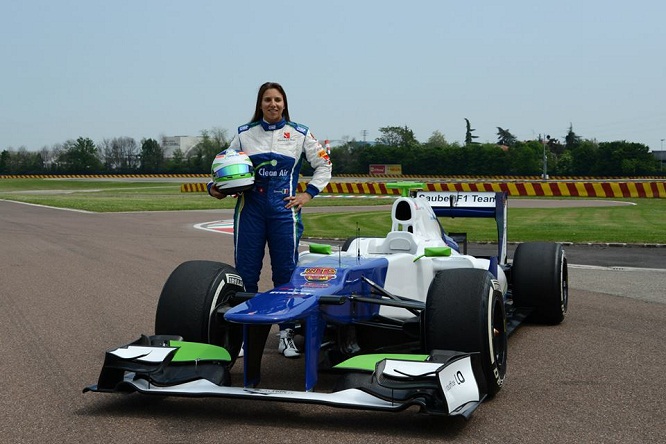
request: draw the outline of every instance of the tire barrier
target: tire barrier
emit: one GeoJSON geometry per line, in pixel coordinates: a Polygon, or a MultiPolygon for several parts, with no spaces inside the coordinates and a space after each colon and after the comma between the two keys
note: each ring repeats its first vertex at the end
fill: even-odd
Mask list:
{"type": "MultiPolygon", "coordinates": [[[[643,182],[633,181],[618,182],[562,181],[547,182],[542,181],[528,182],[434,182],[424,183],[426,191],[455,192],[485,191],[490,192],[507,192],[509,196],[566,197],[628,198],[666,198],[666,181],[647,181],[643,182]]],[[[341,194],[380,195],[399,195],[399,191],[395,189],[387,189],[385,183],[368,182],[364,183],[349,183],[331,182],[322,193],[341,194]]],[[[206,192],[206,183],[187,183],[181,185],[181,192],[206,192]]],[[[306,183],[301,181],[298,185],[298,192],[305,192],[306,183]]]]}
{"type": "MultiPolygon", "coordinates": [[[[448,175],[444,176],[422,175],[384,175],[376,174],[368,175],[346,174],[338,174],[334,177],[343,178],[356,179],[360,182],[375,179],[390,181],[409,180],[415,180],[427,182],[436,182],[446,178],[447,181],[462,182],[486,181],[491,182],[537,182],[543,180],[541,176],[531,175],[516,175],[512,176],[498,175],[483,176],[465,175],[448,175]]],[[[663,176],[634,176],[630,177],[610,176],[598,177],[600,176],[550,176],[549,179],[556,182],[581,181],[589,181],[593,182],[600,181],[658,181],[663,180],[663,176]]]]}
{"type": "Polygon", "coordinates": [[[207,184],[205,183],[183,183],[185,184],[181,184],[180,188],[181,192],[207,192],[207,184]]]}
{"type": "Polygon", "coordinates": [[[427,190],[432,191],[490,191],[494,192],[505,191],[511,196],[565,197],[627,198],[666,198],[666,181],[659,182],[524,182],[502,183],[461,183],[427,184],[427,190]]]}

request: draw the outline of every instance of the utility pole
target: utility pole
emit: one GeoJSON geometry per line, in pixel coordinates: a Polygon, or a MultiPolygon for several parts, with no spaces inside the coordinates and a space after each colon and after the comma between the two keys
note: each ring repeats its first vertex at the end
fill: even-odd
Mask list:
{"type": "Polygon", "coordinates": [[[550,139],[550,135],[546,135],[542,138],[540,134],[541,141],[542,139],[543,149],[543,168],[542,179],[544,180],[548,180],[547,167],[547,157],[546,146],[547,148],[546,138],[550,139]]]}

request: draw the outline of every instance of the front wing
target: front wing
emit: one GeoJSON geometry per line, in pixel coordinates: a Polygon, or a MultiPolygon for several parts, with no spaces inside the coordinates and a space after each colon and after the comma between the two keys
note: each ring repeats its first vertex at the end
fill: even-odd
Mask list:
{"type": "Polygon", "coordinates": [[[191,344],[180,341],[165,348],[131,344],[107,352],[98,384],[86,387],[83,391],[104,392],[140,393],[167,396],[216,397],[316,404],[334,407],[397,412],[416,405],[421,411],[432,414],[469,416],[486,397],[478,355],[451,351],[436,351],[426,357],[393,356],[371,355],[375,370],[369,371],[366,365],[356,368],[346,361],[335,367],[342,373],[335,392],[275,390],[264,388],[232,387],[224,354],[203,359],[195,357],[190,360],[177,358],[178,350],[187,348],[191,344]]]}

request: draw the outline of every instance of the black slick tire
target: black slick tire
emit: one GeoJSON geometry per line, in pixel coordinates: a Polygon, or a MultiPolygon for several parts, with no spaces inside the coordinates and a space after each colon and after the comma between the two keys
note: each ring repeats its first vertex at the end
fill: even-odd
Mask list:
{"type": "Polygon", "coordinates": [[[507,337],[505,308],[501,291],[496,287],[491,274],[487,270],[462,268],[439,271],[435,276],[428,290],[426,305],[423,315],[425,352],[429,353],[434,350],[450,350],[464,352],[479,352],[488,395],[493,396],[501,389],[506,372],[507,352],[507,337]]]}
{"type": "Polygon", "coordinates": [[[182,263],[172,272],[163,287],[156,310],[155,331],[156,335],[178,335],[187,341],[213,344],[224,347],[230,354],[234,363],[242,345],[242,326],[225,321],[222,313],[232,306],[234,293],[244,290],[242,280],[235,269],[230,265],[212,261],[196,260],[182,263]]]}
{"type": "Polygon", "coordinates": [[[564,250],[561,244],[544,242],[531,242],[518,245],[515,252],[511,270],[512,296],[514,306],[532,308],[533,312],[528,319],[533,322],[553,325],[561,323],[564,319],[568,308],[568,272],[567,261],[564,250]]]}

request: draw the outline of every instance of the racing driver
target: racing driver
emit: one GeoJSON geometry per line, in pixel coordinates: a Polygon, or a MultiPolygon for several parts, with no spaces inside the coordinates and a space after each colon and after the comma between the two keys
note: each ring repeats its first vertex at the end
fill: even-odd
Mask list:
{"type": "MultiPolygon", "coordinates": [[[[331,177],[332,165],[327,153],[306,126],[290,121],[286,92],[280,84],[268,81],[259,87],[254,115],[250,123],[241,125],[228,148],[248,154],[254,167],[254,186],[236,195],[238,199],[235,207],[234,222],[235,266],[243,279],[246,291],[257,292],[266,243],[268,245],[272,270],[272,279],[275,287],[288,283],[295,268],[298,257],[298,246],[303,230],[301,208],[326,187],[331,177]],[[315,170],[305,192],[297,193],[298,180],[303,156],[315,170]]],[[[280,325],[279,352],[288,357],[299,357],[300,353],[293,341],[294,325],[280,325]]],[[[227,195],[211,182],[207,185],[210,196],[220,199],[227,195]]]]}

